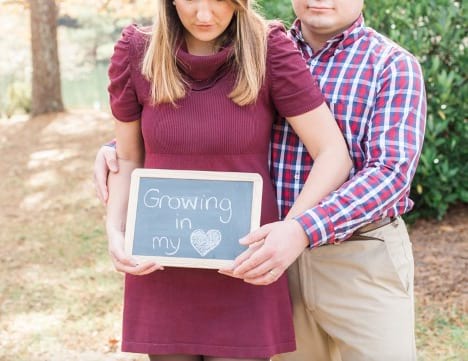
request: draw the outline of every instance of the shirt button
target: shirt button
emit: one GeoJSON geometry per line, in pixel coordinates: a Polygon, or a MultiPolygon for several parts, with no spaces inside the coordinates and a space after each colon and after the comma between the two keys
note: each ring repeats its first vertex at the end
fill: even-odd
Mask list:
{"type": "Polygon", "coordinates": [[[294,175],[295,180],[299,180],[300,178],[300,174],[299,173],[295,173],[295,177],[294,175]]]}

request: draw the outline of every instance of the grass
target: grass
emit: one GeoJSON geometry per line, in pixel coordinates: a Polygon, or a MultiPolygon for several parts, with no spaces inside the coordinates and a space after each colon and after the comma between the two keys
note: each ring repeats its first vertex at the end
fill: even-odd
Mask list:
{"type": "Polygon", "coordinates": [[[468,339],[466,334],[467,326],[467,320],[466,315],[458,306],[454,305],[446,309],[432,305],[424,306],[418,305],[417,310],[417,316],[416,329],[418,353],[420,361],[461,361],[468,360],[468,339]]]}

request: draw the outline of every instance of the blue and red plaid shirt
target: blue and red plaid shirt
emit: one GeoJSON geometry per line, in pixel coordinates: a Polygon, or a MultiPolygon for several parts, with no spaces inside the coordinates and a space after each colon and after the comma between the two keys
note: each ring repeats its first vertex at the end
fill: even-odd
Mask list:
{"type": "MultiPolygon", "coordinates": [[[[294,23],[290,33],[319,83],[325,99],[345,137],[353,162],[353,167],[348,181],[314,207],[295,218],[300,222],[309,237],[311,247],[345,240],[359,227],[384,217],[394,217],[408,212],[414,206],[409,197],[410,185],[416,169],[422,146],[425,128],[426,106],[424,83],[421,68],[414,56],[372,29],[365,26],[362,15],[349,29],[329,40],[324,47],[315,53],[303,39],[299,20],[294,23]]],[[[281,217],[286,216],[305,182],[313,162],[304,146],[284,119],[277,119],[273,129],[271,156],[272,176],[276,184],[281,217]]]]}

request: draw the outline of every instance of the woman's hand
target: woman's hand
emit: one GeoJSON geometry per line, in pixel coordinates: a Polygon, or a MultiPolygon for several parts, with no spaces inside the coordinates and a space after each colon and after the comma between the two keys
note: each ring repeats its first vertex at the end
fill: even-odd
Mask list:
{"type": "Polygon", "coordinates": [[[117,271],[127,273],[134,275],[145,275],[153,272],[157,270],[163,270],[164,268],[160,265],[151,261],[147,261],[139,264],[135,259],[126,255],[124,251],[124,233],[115,229],[109,229],[111,227],[108,227],[108,251],[113,264],[117,271]]]}

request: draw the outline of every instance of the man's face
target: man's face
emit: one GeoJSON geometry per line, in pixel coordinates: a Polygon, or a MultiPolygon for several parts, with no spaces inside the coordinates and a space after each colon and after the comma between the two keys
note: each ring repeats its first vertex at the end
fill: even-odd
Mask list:
{"type": "Polygon", "coordinates": [[[364,0],[292,0],[292,4],[295,14],[301,21],[302,27],[302,31],[314,37],[322,37],[330,38],[348,28],[359,16],[363,8],[364,0]]]}

